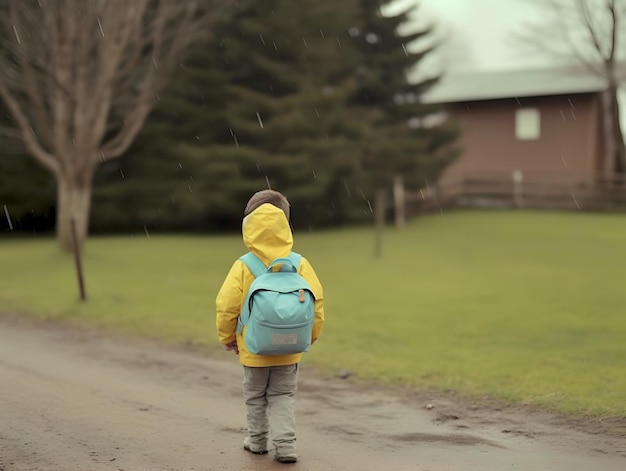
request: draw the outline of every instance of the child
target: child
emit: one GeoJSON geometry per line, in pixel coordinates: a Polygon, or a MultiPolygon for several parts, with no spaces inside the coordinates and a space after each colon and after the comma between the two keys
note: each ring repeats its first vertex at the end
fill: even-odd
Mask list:
{"type": "MultiPolygon", "coordinates": [[[[298,364],[301,359],[302,353],[276,356],[254,355],[247,350],[243,337],[237,333],[237,324],[243,301],[255,277],[241,260],[237,260],[231,268],[216,298],[216,323],[220,342],[229,350],[234,350],[244,368],[244,399],[246,404],[248,433],[243,442],[244,449],[255,454],[267,454],[269,437],[273,442],[276,460],[283,463],[293,463],[297,461],[294,411],[293,406],[297,385],[298,364]]],[[[288,256],[292,249],[293,239],[289,223],[290,206],[285,196],[275,190],[264,190],[253,194],[245,209],[242,227],[243,239],[246,247],[268,266],[274,259],[288,256]]],[[[297,272],[309,283],[315,297],[315,317],[312,335],[312,343],[319,339],[324,321],[323,296],[322,287],[310,263],[303,256],[297,272]]]]}

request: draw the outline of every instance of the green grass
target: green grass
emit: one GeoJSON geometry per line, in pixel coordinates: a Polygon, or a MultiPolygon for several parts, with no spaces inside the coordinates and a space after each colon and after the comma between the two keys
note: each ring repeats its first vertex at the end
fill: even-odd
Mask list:
{"type": "MultiPolygon", "coordinates": [[[[322,338],[305,358],[327,373],[351,369],[360,377],[389,383],[457,391],[473,396],[488,395],[509,401],[539,405],[562,412],[600,416],[626,416],[626,260],[626,216],[529,212],[460,212],[419,218],[403,230],[387,229],[383,259],[373,259],[373,230],[363,228],[296,234],[296,248],[312,261],[325,288],[327,320],[322,338]]],[[[30,312],[37,316],[85,321],[109,328],[174,341],[217,345],[214,323],[214,298],[232,261],[245,250],[238,236],[216,237],[145,237],[93,238],[86,244],[85,267],[89,303],[78,303],[73,259],[59,253],[53,240],[0,240],[0,311],[30,312]]]]}

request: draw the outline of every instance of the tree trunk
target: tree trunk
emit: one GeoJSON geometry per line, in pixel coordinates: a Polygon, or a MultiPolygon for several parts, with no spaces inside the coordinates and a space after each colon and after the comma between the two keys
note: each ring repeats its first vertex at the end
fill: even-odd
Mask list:
{"type": "Polygon", "coordinates": [[[406,201],[405,190],[402,176],[396,175],[393,181],[394,182],[393,189],[394,200],[395,218],[395,223],[396,227],[400,228],[405,227],[406,223],[406,201]]]}
{"type": "Polygon", "coordinates": [[[86,238],[88,231],[91,201],[91,197],[92,187],[90,178],[86,182],[62,176],[57,178],[57,193],[56,226],[57,239],[60,246],[65,252],[73,252],[73,242],[72,219],[75,221],[76,234],[78,247],[81,248],[86,238]]]}
{"type": "Polygon", "coordinates": [[[376,258],[382,257],[383,241],[383,233],[385,224],[386,202],[386,193],[384,189],[378,189],[375,194],[374,212],[375,214],[375,247],[374,254],[376,258]]]}
{"type": "Polygon", "coordinates": [[[612,157],[614,158],[613,165],[613,171],[617,174],[622,174],[626,173],[626,152],[620,119],[620,110],[617,85],[612,85],[609,90],[611,117],[612,134],[614,141],[613,153],[612,157]]]}
{"type": "Polygon", "coordinates": [[[604,144],[604,173],[606,178],[610,179],[613,175],[615,166],[614,159],[616,153],[615,142],[613,131],[613,117],[611,92],[608,90],[602,93],[601,97],[602,109],[602,121],[604,144]]]}

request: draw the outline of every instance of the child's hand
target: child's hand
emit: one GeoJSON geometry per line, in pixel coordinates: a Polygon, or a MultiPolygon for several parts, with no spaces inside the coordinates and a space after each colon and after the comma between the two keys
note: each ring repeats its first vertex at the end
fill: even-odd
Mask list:
{"type": "Polygon", "coordinates": [[[229,343],[225,344],[225,347],[226,351],[233,351],[234,349],[235,354],[239,355],[239,352],[236,339],[234,340],[229,343]]]}

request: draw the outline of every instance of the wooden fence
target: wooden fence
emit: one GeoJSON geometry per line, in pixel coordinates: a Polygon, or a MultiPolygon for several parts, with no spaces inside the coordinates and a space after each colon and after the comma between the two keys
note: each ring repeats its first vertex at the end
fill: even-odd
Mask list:
{"type": "Polygon", "coordinates": [[[598,177],[586,180],[574,180],[555,175],[523,175],[519,174],[493,174],[471,175],[435,186],[425,186],[418,191],[404,192],[407,215],[458,207],[489,208],[532,208],[601,211],[626,211],[626,175],[614,175],[610,177],[598,177]]]}

